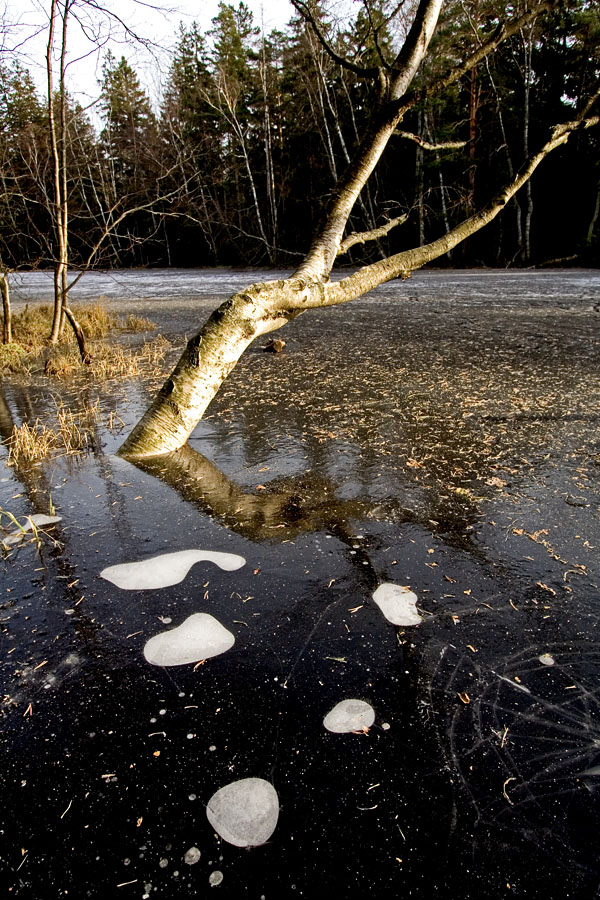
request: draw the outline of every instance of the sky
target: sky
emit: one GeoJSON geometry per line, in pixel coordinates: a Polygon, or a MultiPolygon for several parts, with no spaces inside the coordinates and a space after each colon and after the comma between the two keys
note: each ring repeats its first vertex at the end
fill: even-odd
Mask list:
{"type": "MultiPolygon", "coordinates": [[[[124,54],[135,68],[145,88],[156,105],[168,67],[168,51],[177,41],[176,35],[180,21],[187,25],[196,20],[204,30],[209,27],[218,10],[218,0],[174,0],[170,3],[146,2],[131,0],[105,0],[103,5],[114,12],[130,28],[154,45],[150,52],[131,42],[125,41],[122,28],[114,21],[109,35],[106,21],[99,27],[97,18],[88,20],[84,29],[106,43],[100,53],[78,25],[73,22],[68,39],[69,54],[68,89],[85,107],[97,98],[103,54],[109,47],[117,58],[124,54]]],[[[4,9],[4,22],[9,24],[7,50],[21,55],[23,62],[30,70],[40,91],[45,91],[45,48],[50,0],[0,0],[0,12],[4,9]]],[[[283,27],[293,15],[293,9],[288,0],[244,0],[253,13],[257,25],[263,23],[266,31],[283,27]]]]}

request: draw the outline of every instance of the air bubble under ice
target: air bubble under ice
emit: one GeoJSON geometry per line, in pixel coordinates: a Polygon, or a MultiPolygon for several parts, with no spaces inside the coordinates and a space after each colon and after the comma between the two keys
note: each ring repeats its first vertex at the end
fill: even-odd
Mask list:
{"type": "Polygon", "coordinates": [[[326,715],[323,721],[324,726],[328,731],[336,733],[347,733],[358,732],[371,727],[375,719],[375,713],[373,707],[368,703],[359,699],[352,698],[341,701],[326,715]]]}
{"type": "Polygon", "coordinates": [[[175,628],[158,634],[149,639],[144,648],[144,656],[149,663],[160,666],[172,666],[188,664],[219,655],[230,649],[235,641],[234,635],[229,631],[212,615],[205,613],[195,613],[187,618],[182,624],[175,628]]]}
{"type": "Polygon", "coordinates": [[[206,807],[206,814],[209,822],[222,839],[235,846],[242,847],[258,846],[267,842],[275,830],[279,814],[279,802],[277,793],[273,785],[261,778],[247,778],[230,783],[213,794],[206,807]]]}
{"type": "Polygon", "coordinates": [[[400,626],[412,626],[420,624],[423,619],[416,609],[417,595],[409,589],[393,583],[382,583],[375,591],[372,596],[374,601],[381,610],[386,619],[393,624],[400,626]]]}
{"type": "Polygon", "coordinates": [[[245,565],[245,559],[239,555],[215,551],[194,549],[164,554],[141,561],[119,564],[105,568],[99,575],[124,590],[144,590],[164,588],[182,582],[195,562],[211,561],[224,571],[234,571],[245,565]]]}

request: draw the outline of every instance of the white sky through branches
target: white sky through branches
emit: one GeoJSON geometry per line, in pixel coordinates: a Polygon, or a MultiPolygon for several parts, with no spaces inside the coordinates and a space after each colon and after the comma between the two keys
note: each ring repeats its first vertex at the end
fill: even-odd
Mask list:
{"type": "MultiPolygon", "coordinates": [[[[169,53],[176,44],[179,23],[189,26],[195,19],[204,31],[211,27],[211,19],[218,13],[218,0],[180,0],[174,4],[137,2],[133,0],[108,0],[93,4],[114,14],[114,18],[90,12],[83,3],[74,5],[73,14],[81,17],[81,24],[71,20],[68,41],[69,60],[68,88],[82,105],[93,104],[98,94],[102,63],[105,53],[110,49],[118,59],[123,54],[136,70],[153,103],[157,104],[169,66],[169,53]],[[128,39],[118,18],[148,45],[144,46],[132,38],[128,39]]],[[[45,91],[45,58],[50,0],[0,0],[0,12],[4,6],[3,17],[6,35],[0,58],[3,62],[17,53],[31,72],[42,95],[45,91]]],[[[288,0],[244,0],[254,15],[255,24],[268,32],[275,28],[283,28],[295,12],[288,0]]],[[[231,4],[237,6],[237,0],[231,4]]]]}

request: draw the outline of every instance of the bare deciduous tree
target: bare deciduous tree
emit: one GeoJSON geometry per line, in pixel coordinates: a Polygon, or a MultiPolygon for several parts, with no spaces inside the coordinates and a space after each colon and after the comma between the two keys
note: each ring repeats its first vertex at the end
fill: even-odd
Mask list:
{"type": "MultiPolygon", "coordinates": [[[[432,98],[462,77],[470,73],[507,38],[519,33],[540,15],[556,6],[556,0],[536,0],[523,14],[507,15],[484,40],[478,39],[452,70],[408,92],[427,54],[444,0],[419,0],[402,47],[392,60],[382,56],[378,66],[364,67],[358,62],[340,55],[323,30],[313,0],[291,0],[295,8],[303,16],[326,51],[339,63],[361,78],[374,80],[378,85],[378,100],[356,153],[334,189],[322,226],[317,230],[307,256],[289,279],[255,284],[227,299],[188,343],[178,364],[120,450],[121,454],[133,458],[163,454],[182,448],[225,378],[254,338],[279,328],[310,309],[349,302],[384,282],[405,275],[446,253],[494,219],[549,154],[566,143],[572,133],[599,123],[600,117],[590,114],[600,94],[598,88],[572,120],[555,126],[545,143],[525,161],[520,170],[483,206],[438,239],[371,264],[335,283],[328,280],[334,263],[344,244],[344,231],[361,192],[406,113],[421,100],[432,98]]],[[[360,240],[374,239],[378,232],[362,234],[360,240]]]]}

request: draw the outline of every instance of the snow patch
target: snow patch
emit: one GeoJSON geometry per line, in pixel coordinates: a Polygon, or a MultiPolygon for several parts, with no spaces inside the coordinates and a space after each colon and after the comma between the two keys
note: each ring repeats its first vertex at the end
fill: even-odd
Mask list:
{"type": "Polygon", "coordinates": [[[272,784],[260,778],[247,778],[230,783],[213,794],[206,807],[206,814],[209,822],[222,839],[238,847],[248,847],[259,846],[269,840],[276,827],[279,813],[279,802],[277,793],[272,784]]]}
{"type": "Polygon", "coordinates": [[[178,627],[158,634],[149,639],[144,648],[144,656],[149,663],[160,666],[172,666],[192,663],[224,653],[232,647],[236,638],[214,616],[204,613],[195,613],[189,617],[178,627]]]}
{"type": "Polygon", "coordinates": [[[120,564],[105,568],[99,575],[124,590],[144,590],[164,588],[181,582],[195,563],[202,561],[212,562],[225,571],[234,571],[245,565],[245,559],[238,555],[222,552],[193,549],[185,551],[178,551],[135,562],[120,564]]]}
{"type": "Polygon", "coordinates": [[[370,703],[357,699],[347,699],[337,704],[325,717],[323,721],[324,727],[329,731],[335,733],[345,733],[358,732],[371,727],[375,719],[375,713],[370,703]]]}
{"type": "Polygon", "coordinates": [[[422,623],[422,618],[416,608],[417,598],[416,594],[407,588],[393,583],[382,583],[375,591],[372,596],[375,603],[381,610],[386,619],[396,626],[413,626],[422,623]]]}

